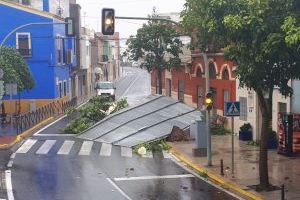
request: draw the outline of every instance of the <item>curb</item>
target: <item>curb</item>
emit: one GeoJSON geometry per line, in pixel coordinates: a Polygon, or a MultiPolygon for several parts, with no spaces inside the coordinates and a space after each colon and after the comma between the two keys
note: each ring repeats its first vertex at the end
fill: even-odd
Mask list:
{"type": "Polygon", "coordinates": [[[181,161],[188,165],[191,168],[197,172],[202,176],[206,176],[207,177],[222,187],[226,189],[230,189],[238,194],[239,194],[252,200],[264,200],[264,198],[253,193],[246,191],[236,184],[221,177],[202,167],[194,163],[190,160],[186,158],[183,154],[175,150],[171,149],[170,152],[181,161]]]}
{"type": "Polygon", "coordinates": [[[8,144],[1,144],[0,146],[0,150],[5,150],[10,148],[16,144],[17,143],[21,141],[25,138],[32,134],[33,130],[34,130],[43,126],[44,126],[54,119],[54,117],[51,117],[47,119],[34,126],[31,128],[16,136],[15,140],[8,144]]]}

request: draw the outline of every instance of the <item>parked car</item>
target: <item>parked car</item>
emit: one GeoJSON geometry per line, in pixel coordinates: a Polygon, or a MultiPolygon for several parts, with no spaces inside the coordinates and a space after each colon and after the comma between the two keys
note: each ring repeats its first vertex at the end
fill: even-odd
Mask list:
{"type": "Polygon", "coordinates": [[[97,91],[97,95],[106,95],[108,96],[114,100],[115,100],[115,91],[116,87],[115,87],[114,83],[107,81],[105,82],[97,82],[95,90],[96,89],[97,91]]]}

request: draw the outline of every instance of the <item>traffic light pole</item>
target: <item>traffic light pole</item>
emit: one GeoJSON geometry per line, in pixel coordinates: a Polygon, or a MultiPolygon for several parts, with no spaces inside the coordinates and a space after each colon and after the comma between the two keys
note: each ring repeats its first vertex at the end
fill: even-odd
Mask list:
{"type": "MultiPolygon", "coordinates": [[[[212,166],[212,160],[211,143],[211,135],[210,118],[210,109],[206,109],[206,114],[207,132],[207,164],[208,166],[212,166]]],[[[210,88],[209,73],[209,68],[207,55],[205,52],[202,54],[203,56],[205,67],[205,71],[206,89],[206,94],[210,92],[210,88]]]]}
{"type": "Polygon", "coordinates": [[[172,23],[176,25],[179,25],[179,23],[169,19],[162,18],[158,18],[152,17],[154,18],[148,17],[127,17],[115,16],[115,19],[122,19],[137,20],[147,20],[160,21],[164,21],[172,23]]]}

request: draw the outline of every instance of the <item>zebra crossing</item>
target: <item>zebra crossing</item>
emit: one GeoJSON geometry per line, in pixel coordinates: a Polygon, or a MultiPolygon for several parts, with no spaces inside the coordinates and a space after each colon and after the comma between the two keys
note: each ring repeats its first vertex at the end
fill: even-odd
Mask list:
{"type": "MultiPolygon", "coordinates": [[[[81,141],[69,140],[59,141],[51,139],[42,141],[37,139],[27,139],[22,145],[16,152],[16,154],[23,154],[23,155],[31,153],[37,155],[43,155],[54,154],[61,156],[71,155],[72,149],[79,149],[75,154],[79,156],[87,156],[92,155],[93,152],[97,151],[96,154],[101,157],[111,157],[113,148],[119,149],[120,155],[122,157],[129,158],[133,158],[133,152],[132,148],[127,147],[123,147],[113,146],[112,144],[104,143],[97,143],[93,141],[81,141]],[[96,148],[95,146],[100,146],[100,148],[96,148]]],[[[145,158],[153,158],[152,152],[148,152],[141,157],[145,158]]],[[[163,151],[163,157],[169,160],[170,155],[163,151]]]]}

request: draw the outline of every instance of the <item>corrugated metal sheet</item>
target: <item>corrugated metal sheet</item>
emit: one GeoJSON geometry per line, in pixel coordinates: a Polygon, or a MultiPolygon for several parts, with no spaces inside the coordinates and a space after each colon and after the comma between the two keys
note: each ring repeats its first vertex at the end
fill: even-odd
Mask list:
{"type": "Polygon", "coordinates": [[[168,136],[174,126],[181,128],[187,128],[192,122],[192,121],[201,117],[201,113],[190,107],[182,103],[180,103],[171,98],[162,96],[149,96],[146,101],[139,105],[119,112],[103,120],[79,136],[79,138],[103,142],[112,143],[116,145],[127,146],[131,147],[141,143],[154,140],[168,136]]]}

